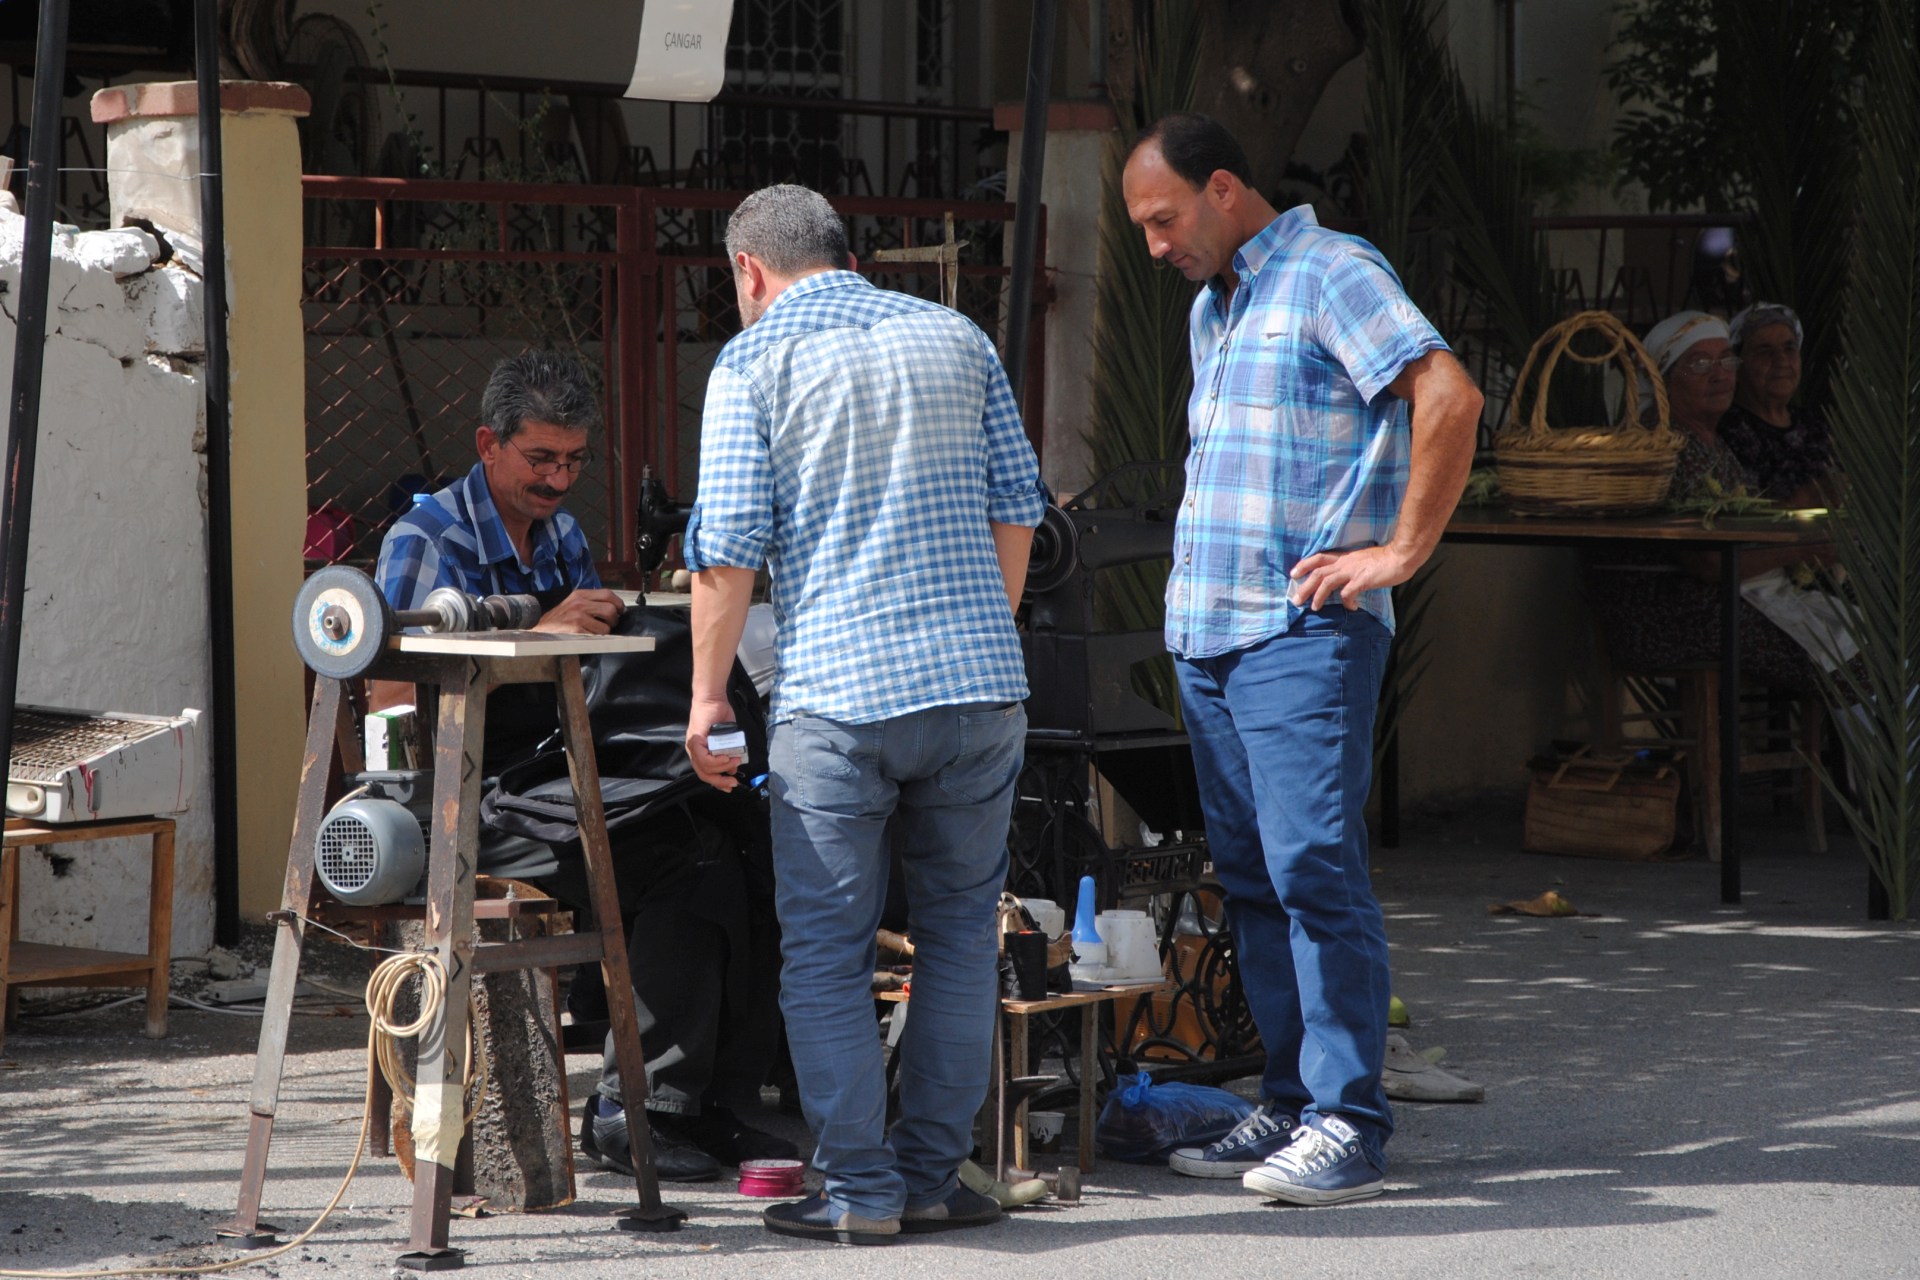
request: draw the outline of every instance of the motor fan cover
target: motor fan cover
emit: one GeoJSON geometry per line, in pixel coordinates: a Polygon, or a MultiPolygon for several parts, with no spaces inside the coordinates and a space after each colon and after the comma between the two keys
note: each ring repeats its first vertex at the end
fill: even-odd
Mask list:
{"type": "Polygon", "coordinates": [[[356,797],[337,804],[320,825],[314,866],[325,890],[346,905],[367,906],[400,902],[420,881],[426,865],[426,849],[419,818],[403,804],[387,799],[356,797]]]}

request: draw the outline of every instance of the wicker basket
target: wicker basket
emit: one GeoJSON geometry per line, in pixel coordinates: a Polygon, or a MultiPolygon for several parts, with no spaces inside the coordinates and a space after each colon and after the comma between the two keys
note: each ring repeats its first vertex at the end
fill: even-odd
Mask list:
{"type": "Polygon", "coordinates": [[[1671,428],[1667,396],[1661,374],[1640,342],[1611,313],[1587,310],[1552,327],[1533,345],[1513,387],[1507,421],[1495,439],[1495,462],[1502,490],[1516,515],[1620,515],[1658,508],[1666,499],[1683,439],[1671,428]],[[1563,357],[1589,366],[1615,362],[1627,378],[1622,421],[1612,426],[1550,428],[1546,422],[1547,390],[1553,370],[1563,357]],[[1652,385],[1656,410],[1655,424],[1647,428],[1635,421],[1633,387],[1643,375],[1652,385]],[[1570,341],[1582,332],[1597,332],[1608,339],[1607,349],[1591,356],[1571,350],[1570,341]],[[1528,421],[1522,426],[1514,420],[1537,367],[1537,387],[1528,421]]]}

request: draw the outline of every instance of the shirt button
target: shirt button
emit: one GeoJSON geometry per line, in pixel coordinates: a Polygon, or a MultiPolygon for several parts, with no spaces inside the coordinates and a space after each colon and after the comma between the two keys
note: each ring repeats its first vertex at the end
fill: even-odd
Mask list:
{"type": "Polygon", "coordinates": [[[1183,557],[1183,563],[1190,563],[1191,559],[1191,553],[1186,553],[1183,557]]]}

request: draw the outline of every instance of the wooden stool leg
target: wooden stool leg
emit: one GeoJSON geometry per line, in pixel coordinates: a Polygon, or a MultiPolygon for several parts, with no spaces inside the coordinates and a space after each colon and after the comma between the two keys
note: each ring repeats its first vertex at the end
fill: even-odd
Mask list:
{"type": "Polygon", "coordinates": [[[464,1085],[473,1068],[465,1059],[468,1047],[468,1002],[472,979],[474,864],[468,853],[478,847],[478,819],[487,681],[476,663],[468,662],[463,673],[441,682],[436,735],[432,838],[429,860],[425,941],[443,966],[446,982],[443,1014],[419,1039],[412,1127],[415,1167],[409,1248],[398,1261],[407,1269],[438,1269],[457,1264],[462,1252],[448,1248],[447,1233],[458,1158],[464,1134],[464,1085]]]}
{"type": "Polygon", "coordinates": [[[1094,1133],[1096,1125],[1096,1099],[1099,1076],[1099,1055],[1101,1031],[1101,1010],[1106,1007],[1104,1003],[1094,1003],[1083,1006],[1081,1033],[1082,1051],[1079,1087],[1078,1169],[1085,1174],[1095,1170],[1094,1133]]]}
{"type": "Polygon", "coordinates": [[[171,926],[174,873],[174,825],[169,823],[152,835],[148,938],[151,969],[147,986],[146,1035],[155,1039],[166,1035],[170,981],[171,926]]]}
{"type": "Polygon", "coordinates": [[[325,789],[344,702],[339,681],[319,677],[315,683],[292,838],[259,1041],[250,1106],[250,1125],[235,1219],[215,1231],[218,1237],[239,1247],[261,1247],[275,1243],[276,1228],[258,1222],[267,1158],[276,1111],[295,988],[297,984],[306,927],[303,919],[312,911],[315,889],[314,852],[325,807],[325,789]]]}
{"type": "MultiPolygon", "coordinates": [[[[1012,1167],[1023,1170],[1032,1170],[1028,1121],[1031,1098],[1023,1094],[1007,1120],[1010,1131],[1004,1138],[1010,1150],[1012,1167]]],[[[1013,1013],[1007,1015],[1008,1045],[1007,1078],[1026,1075],[1029,1070],[1029,1019],[1027,1014],[1013,1013]]]]}
{"type": "Polygon", "coordinates": [[[609,1016],[621,1077],[638,1204],[618,1221],[628,1230],[673,1231],[687,1218],[684,1210],[662,1204],[649,1126],[645,1116],[646,1070],[639,1034],[627,951],[598,781],[599,777],[577,656],[555,659],[559,706],[594,919],[600,936],[601,966],[608,998],[609,1016]]]}
{"type": "Polygon", "coordinates": [[[1695,751],[1699,763],[1701,827],[1708,855],[1711,860],[1719,861],[1721,857],[1725,803],[1731,798],[1722,795],[1722,769],[1720,733],[1720,675],[1713,671],[1696,673],[1687,683],[1694,706],[1689,709],[1689,717],[1697,727],[1695,751]]]}
{"type": "Polygon", "coordinates": [[[17,994],[10,985],[12,943],[16,937],[18,889],[18,851],[13,848],[0,848],[0,1049],[4,1048],[6,1030],[14,1020],[17,994]]]}
{"type": "Polygon", "coordinates": [[[1798,710],[1800,718],[1800,749],[1807,759],[1802,768],[1806,834],[1810,848],[1818,854],[1828,850],[1825,827],[1825,787],[1815,766],[1819,760],[1823,742],[1824,711],[1821,699],[1811,697],[1800,700],[1798,710]]]}

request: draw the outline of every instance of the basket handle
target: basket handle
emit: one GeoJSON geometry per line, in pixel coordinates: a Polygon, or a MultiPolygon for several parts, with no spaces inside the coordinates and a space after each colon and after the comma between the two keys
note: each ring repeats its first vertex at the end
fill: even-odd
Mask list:
{"type": "Polygon", "coordinates": [[[1499,434],[1515,434],[1526,440],[1546,436],[1551,430],[1546,421],[1547,390],[1553,369],[1563,357],[1588,366],[1617,361],[1627,377],[1629,390],[1620,427],[1635,425],[1633,388],[1639,374],[1646,376],[1653,390],[1656,410],[1654,425],[1648,429],[1658,434],[1671,433],[1670,412],[1664,380],[1649,353],[1629,329],[1610,312],[1593,310],[1580,312],[1553,326],[1532,346],[1514,382],[1507,409],[1507,422],[1499,434]],[[1607,349],[1592,356],[1570,349],[1574,335],[1591,330],[1601,332],[1609,339],[1607,349]],[[1538,388],[1524,429],[1515,429],[1515,415],[1537,364],[1539,368],[1538,388]]]}

